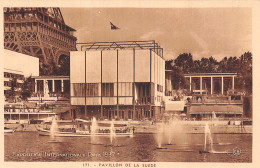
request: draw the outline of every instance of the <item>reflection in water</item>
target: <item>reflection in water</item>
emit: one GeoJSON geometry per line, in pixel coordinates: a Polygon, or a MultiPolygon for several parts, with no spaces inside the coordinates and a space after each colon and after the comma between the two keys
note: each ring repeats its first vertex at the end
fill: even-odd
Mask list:
{"type": "MultiPolygon", "coordinates": [[[[120,138],[116,138],[116,144],[121,147],[105,147],[105,145],[90,145],[91,137],[57,137],[58,143],[48,143],[51,137],[45,136],[39,136],[37,132],[14,132],[13,134],[5,135],[5,161],[106,161],[125,162],[129,161],[142,162],[146,161],[149,162],[181,162],[252,162],[252,134],[214,134],[214,149],[217,151],[231,151],[238,146],[242,152],[239,156],[235,156],[232,154],[199,154],[199,150],[203,149],[204,134],[180,134],[174,135],[174,145],[167,146],[168,149],[156,150],[158,144],[157,144],[156,140],[152,134],[137,134],[132,138],[128,138],[124,137],[120,138]],[[18,156],[13,154],[13,152],[17,154],[26,153],[40,153],[43,155],[27,156],[18,156]],[[56,154],[71,154],[70,156],[62,156],[56,154]],[[52,155],[44,156],[45,152],[49,154],[55,154],[57,155],[52,155]],[[222,140],[219,143],[218,140],[222,140]]],[[[99,139],[100,143],[105,144],[110,144],[110,137],[104,137],[99,139]]]]}

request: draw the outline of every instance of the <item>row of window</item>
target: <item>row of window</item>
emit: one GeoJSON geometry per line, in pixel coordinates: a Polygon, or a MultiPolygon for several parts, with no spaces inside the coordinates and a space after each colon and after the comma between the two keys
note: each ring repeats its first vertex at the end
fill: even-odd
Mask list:
{"type": "Polygon", "coordinates": [[[12,83],[13,85],[13,87],[18,87],[18,88],[22,86],[22,84],[20,83],[14,83],[6,81],[4,81],[4,86],[12,87],[12,83]]]}
{"type": "Polygon", "coordinates": [[[101,83],[103,84],[97,83],[87,83],[85,88],[85,84],[83,83],[75,83],[71,85],[73,86],[72,87],[71,91],[72,91],[71,95],[74,96],[84,97],[86,93],[87,98],[88,97],[94,97],[101,96],[101,92],[103,97],[110,97],[117,96],[117,92],[118,92],[118,96],[131,96],[133,95],[132,90],[132,83],[118,83],[118,91],[117,88],[117,83],[101,83]]]}
{"type": "Polygon", "coordinates": [[[88,83],[87,82],[86,87],[84,83],[75,83],[77,84],[72,84],[72,90],[71,88],[72,94],[72,96],[77,96],[81,97],[85,96],[85,93],[87,97],[95,96],[99,96],[99,85],[101,84],[95,83],[88,83]]]}
{"type": "Polygon", "coordinates": [[[19,74],[15,74],[6,72],[4,72],[4,77],[7,78],[17,78],[21,79],[25,76],[19,74]]]}

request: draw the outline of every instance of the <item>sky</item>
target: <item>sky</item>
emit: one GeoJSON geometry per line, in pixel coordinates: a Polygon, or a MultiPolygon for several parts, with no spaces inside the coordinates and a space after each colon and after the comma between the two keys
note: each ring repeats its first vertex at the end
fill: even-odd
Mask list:
{"type": "Polygon", "coordinates": [[[235,56],[240,57],[243,53],[248,51],[252,52],[252,13],[251,8],[236,8],[231,8],[61,8],[61,10],[65,23],[76,30],[75,35],[78,43],[89,42],[120,41],[131,41],[154,40],[163,48],[165,60],[177,58],[180,53],[191,53],[194,60],[212,56],[219,61],[224,57],[235,56]],[[121,29],[115,30],[110,30],[110,21],[121,29]]]}

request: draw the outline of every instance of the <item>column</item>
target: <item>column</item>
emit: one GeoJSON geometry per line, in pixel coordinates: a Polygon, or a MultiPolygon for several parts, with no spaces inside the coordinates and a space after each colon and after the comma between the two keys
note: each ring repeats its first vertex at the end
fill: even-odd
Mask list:
{"type": "Polygon", "coordinates": [[[202,94],[202,77],[200,77],[200,94],[202,94]]]}
{"type": "Polygon", "coordinates": [[[149,118],[151,118],[151,114],[152,108],[150,104],[149,114],[149,118]]]}
{"type": "Polygon", "coordinates": [[[37,93],[37,80],[35,78],[35,93],[37,93]]]}
{"type": "Polygon", "coordinates": [[[46,78],[45,80],[44,78],[43,83],[43,95],[45,98],[45,94],[49,94],[47,93],[45,93],[45,92],[46,78]]]}
{"type": "Polygon", "coordinates": [[[119,109],[119,105],[117,103],[117,117],[118,115],[119,109]]]}
{"type": "Polygon", "coordinates": [[[222,84],[221,85],[221,93],[223,96],[224,92],[224,78],[223,80],[224,77],[222,75],[221,80],[222,84]]]}
{"type": "Polygon", "coordinates": [[[213,93],[213,77],[211,77],[211,96],[213,93]]]}
{"type": "Polygon", "coordinates": [[[61,80],[61,92],[64,92],[64,80],[61,80]]]}
{"type": "Polygon", "coordinates": [[[234,85],[235,81],[234,80],[234,75],[232,78],[232,90],[234,90],[234,85]]]}
{"type": "Polygon", "coordinates": [[[103,105],[101,105],[101,119],[103,119],[103,105]]]}
{"type": "Polygon", "coordinates": [[[190,77],[190,92],[192,89],[192,77],[190,77]]]}
{"type": "Polygon", "coordinates": [[[52,80],[52,92],[55,92],[55,80],[52,80]]]}

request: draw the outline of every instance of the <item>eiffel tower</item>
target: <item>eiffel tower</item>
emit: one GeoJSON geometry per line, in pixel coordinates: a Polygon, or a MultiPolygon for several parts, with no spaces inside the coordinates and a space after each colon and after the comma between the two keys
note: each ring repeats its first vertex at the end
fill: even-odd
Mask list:
{"type": "Polygon", "coordinates": [[[65,24],[63,19],[62,14],[59,8],[29,8],[23,7],[21,8],[4,8],[4,48],[10,50],[32,56],[39,58],[40,62],[40,75],[69,75],[69,51],[76,51],[76,38],[73,34],[76,30],[65,24]]]}

